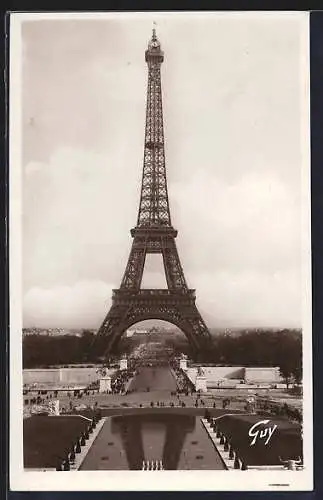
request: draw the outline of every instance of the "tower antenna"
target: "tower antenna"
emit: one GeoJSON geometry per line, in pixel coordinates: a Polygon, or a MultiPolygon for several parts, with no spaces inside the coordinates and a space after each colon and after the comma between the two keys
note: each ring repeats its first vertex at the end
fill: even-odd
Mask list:
{"type": "Polygon", "coordinates": [[[156,28],[154,28],[158,25],[157,24],[154,20],[153,22],[152,37],[153,40],[156,40],[157,39],[156,32],[156,28]]]}

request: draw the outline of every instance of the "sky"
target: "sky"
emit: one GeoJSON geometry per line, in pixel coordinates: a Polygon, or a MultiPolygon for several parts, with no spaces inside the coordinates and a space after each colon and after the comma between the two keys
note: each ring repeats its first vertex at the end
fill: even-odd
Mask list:
{"type": "MultiPolygon", "coordinates": [[[[178,231],[177,244],[186,279],[190,287],[196,289],[198,308],[209,327],[301,327],[302,282],[301,277],[301,175],[304,164],[302,149],[301,95],[304,90],[301,66],[301,34],[305,18],[300,15],[273,14],[164,15],[156,14],[139,16],[122,15],[97,19],[24,21],[22,27],[22,104],[23,236],[23,309],[25,327],[98,328],[111,305],[111,289],[119,287],[132,242],[129,230],[135,226],[139,201],[143,154],[147,68],[144,55],[154,22],[165,54],[162,74],[166,161],[172,223],[178,231]]],[[[165,282],[160,257],[147,259],[143,287],[163,286],[165,282]]]]}

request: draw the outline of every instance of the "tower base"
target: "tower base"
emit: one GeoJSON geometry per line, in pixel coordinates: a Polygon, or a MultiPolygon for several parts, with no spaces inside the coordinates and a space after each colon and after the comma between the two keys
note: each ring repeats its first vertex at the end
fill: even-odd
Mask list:
{"type": "Polygon", "coordinates": [[[94,347],[95,353],[106,356],[110,353],[120,340],[124,332],[134,324],[149,319],[164,320],[178,327],[186,336],[192,348],[193,352],[198,352],[206,348],[210,341],[210,334],[195,304],[195,290],[187,290],[147,289],[134,290],[118,289],[113,291],[112,305],[103,323],[96,336],[94,343],[94,347]]]}

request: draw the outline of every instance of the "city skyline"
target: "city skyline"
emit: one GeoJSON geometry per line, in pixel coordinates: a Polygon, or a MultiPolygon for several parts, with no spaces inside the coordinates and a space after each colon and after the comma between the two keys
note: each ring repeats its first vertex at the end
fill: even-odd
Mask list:
{"type": "MultiPolygon", "coordinates": [[[[301,97],[304,83],[301,78],[301,18],[258,15],[254,17],[214,16],[202,23],[189,16],[174,18],[157,16],[157,33],[165,53],[162,75],[167,170],[172,223],[179,232],[177,243],[185,275],[197,292],[197,304],[209,327],[301,327],[301,198],[301,97]]],[[[151,34],[152,18],[125,18],[94,21],[40,21],[23,23],[23,220],[24,326],[87,328],[99,326],[110,305],[111,289],[119,286],[127,260],[131,243],[129,231],[136,221],[142,168],[147,70],[143,54],[151,34]]],[[[161,286],[160,264],[150,258],[144,286],[161,286]]]]}

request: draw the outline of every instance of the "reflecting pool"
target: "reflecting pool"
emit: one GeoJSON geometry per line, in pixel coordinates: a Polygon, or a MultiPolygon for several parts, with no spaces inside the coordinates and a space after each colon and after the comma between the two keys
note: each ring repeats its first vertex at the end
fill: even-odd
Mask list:
{"type": "Polygon", "coordinates": [[[215,447],[204,428],[199,417],[184,414],[144,413],[134,415],[114,416],[107,419],[100,432],[89,451],[82,465],[80,470],[142,470],[144,462],[162,464],[163,470],[199,470],[225,469],[222,461],[215,447]]]}

